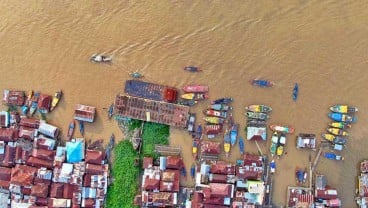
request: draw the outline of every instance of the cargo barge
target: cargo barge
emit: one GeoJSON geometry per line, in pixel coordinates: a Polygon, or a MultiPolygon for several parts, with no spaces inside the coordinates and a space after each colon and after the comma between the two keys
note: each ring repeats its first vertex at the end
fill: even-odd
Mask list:
{"type": "Polygon", "coordinates": [[[129,95],[132,96],[137,97],[144,98],[157,101],[162,101],[172,103],[176,103],[178,95],[178,91],[176,88],[158,84],[146,82],[138,80],[127,80],[125,84],[125,87],[124,92],[129,95]]]}
{"type": "Polygon", "coordinates": [[[189,114],[189,107],[187,106],[180,105],[141,98],[124,95],[117,95],[115,99],[114,109],[113,111],[117,118],[129,118],[158,123],[172,126],[177,127],[181,127],[185,128],[187,126],[187,122],[189,114]]]}

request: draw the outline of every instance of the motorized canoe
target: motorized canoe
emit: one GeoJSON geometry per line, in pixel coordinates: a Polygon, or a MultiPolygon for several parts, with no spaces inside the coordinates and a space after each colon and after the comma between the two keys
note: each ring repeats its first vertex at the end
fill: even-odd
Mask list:
{"type": "Polygon", "coordinates": [[[252,79],[254,80],[250,80],[250,83],[255,86],[261,87],[265,88],[263,87],[271,87],[275,84],[272,81],[260,79],[252,79]]]}
{"type": "Polygon", "coordinates": [[[84,129],[84,122],[79,120],[78,122],[79,124],[79,130],[81,135],[84,136],[84,132],[85,134],[84,129]]]}
{"type": "Polygon", "coordinates": [[[230,97],[222,97],[224,98],[220,98],[213,101],[212,102],[211,104],[227,104],[231,103],[234,99],[230,97]]]}
{"type": "Polygon", "coordinates": [[[294,128],[289,126],[285,126],[273,124],[274,125],[270,125],[270,128],[271,130],[285,133],[289,133],[292,134],[294,132],[294,128]]]}
{"type": "Polygon", "coordinates": [[[111,119],[113,115],[113,111],[114,105],[113,103],[109,106],[108,113],[108,118],[111,119]]]}
{"type": "Polygon", "coordinates": [[[270,170],[271,174],[275,173],[276,169],[276,164],[274,160],[273,159],[270,163],[270,170]]]}
{"type": "Polygon", "coordinates": [[[182,100],[178,101],[178,104],[182,105],[191,106],[195,105],[198,101],[192,100],[182,100]]]}
{"type": "Polygon", "coordinates": [[[295,170],[296,176],[296,181],[297,185],[301,185],[305,184],[305,183],[307,179],[307,170],[305,169],[296,168],[296,172],[295,170]]]}
{"type": "Polygon", "coordinates": [[[342,144],[342,145],[346,144],[347,140],[343,137],[339,136],[336,136],[332,134],[322,134],[322,137],[328,141],[333,143],[336,144],[342,144]]]}
{"type": "Polygon", "coordinates": [[[193,72],[199,72],[203,71],[199,68],[194,66],[188,66],[184,67],[185,72],[186,71],[193,72]]]}
{"type": "Polygon", "coordinates": [[[355,123],[357,120],[355,116],[352,116],[347,114],[332,112],[333,113],[328,113],[328,115],[332,120],[340,122],[353,123],[355,123]]]}
{"type": "Polygon", "coordinates": [[[264,113],[268,113],[272,111],[272,108],[268,106],[264,105],[252,105],[245,107],[246,110],[254,112],[264,113]]]}
{"type": "Polygon", "coordinates": [[[230,132],[230,140],[231,146],[234,146],[236,143],[237,138],[238,134],[239,124],[235,124],[231,127],[230,132]]]}
{"type": "Polygon", "coordinates": [[[358,108],[351,106],[339,104],[337,104],[335,105],[330,107],[329,109],[334,112],[339,113],[353,113],[358,112],[358,108]]]}
{"type": "Polygon", "coordinates": [[[208,117],[202,118],[207,122],[213,124],[220,124],[224,123],[225,120],[223,118],[207,116],[208,117]]]}
{"type": "Polygon", "coordinates": [[[209,91],[209,86],[203,85],[188,85],[183,87],[183,91],[187,93],[204,93],[209,91]]]}
{"type": "Polygon", "coordinates": [[[211,109],[206,109],[208,110],[204,110],[203,113],[207,116],[213,116],[222,118],[226,118],[227,116],[227,112],[225,111],[219,111],[211,109]]]}
{"type": "Polygon", "coordinates": [[[194,178],[195,176],[195,166],[196,168],[195,164],[192,164],[190,172],[191,173],[191,177],[194,178]]]}
{"type": "Polygon", "coordinates": [[[270,152],[272,157],[276,154],[277,147],[278,145],[278,141],[279,137],[277,132],[274,132],[271,138],[270,152]]]}
{"type": "Polygon", "coordinates": [[[208,107],[211,109],[221,111],[225,111],[232,110],[232,107],[228,106],[230,105],[222,104],[213,104],[208,107]]]}
{"type": "Polygon", "coordinates": [[[50,112],[54,110],[54,109],[60,101],[60,100],[62,96],[62,90],[60,89],[59,91],[55,92],[55,93],[52,99],[50,110],[50,112]]]}
{"type": "Polygon", "coordinates": [[[199,140],[195,139],[194,141],[193,139],[192,146],[192,152],[194,159],[197,159],[198,155],[199,144],[200,144],[199,140]]]}
{"type": "Polygon", "coordinates": [[[70,141],[73,135],[75,128],[75,120],[72,120],[69,124],[68,128],[67,137],[67,141],[70,141]]]}
{"type": "Polygon", "coordinates": [[[267,120],[269,117],[269,115],[265,113],[248,112],[247,112],[245,114],[248,118],[253,119],[263,120],[267,120]]]}
{"type": "Polygon", "coordinates": [[[240,154],[243,155],[245,151],[245,147],[244,142],[242,137],[240,137],[239,140],[239,146],[240,154]]]}
{"type": "Polygon", "coordinates": [[[296,101],[298,97],[299,92],[299,88],[298,83],[295,83],[294,86],[292,94],[292,97],[293,101],[296,101]]]}
{"type": "Polygon", "coordinates": [[[327,128],[327,130],[328,132],[337,136],[347,136],[349,135],[348,132],[345,131],[341,129],[337,128],[327,128]]]}
{"type": "Polygon", "coordinates": [[[351,124],[346,123],[342,122],[331,122],[328,124],[330,127],[342,129],[351,128],[351,124]]]}
{"type": "Polygon", "coordinates": [[[209,98],[209,97],[208,93],[186,93],[182,95],[181,96],[182,99],[191,100],[196,100],[196,101],[200,100],[204,100],[209,98]]]}
{"type": "Polygon", "coordinates": [[[34,115],[34,114],[36,110],[38,105],[38,101],[40,94],[40,92],[36,92],[36,94],[35,92],[32,98],[32,101],[31,106],[29,112],[31,116],[34,115]]]}
{"type": "Polygon", "coordinates": [[[344,156],[343,158],[341,155],[336,154],[332,152],[325,152],[324,155],[325,158],[332,160],[344,160],[344,156]]]}

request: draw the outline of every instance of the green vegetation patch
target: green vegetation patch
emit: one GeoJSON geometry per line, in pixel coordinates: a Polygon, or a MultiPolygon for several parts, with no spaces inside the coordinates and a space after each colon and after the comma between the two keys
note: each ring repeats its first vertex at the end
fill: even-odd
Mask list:
{"type": "Polygon", "coordinates": [[[115,158],[114,163],[112,167],[112,171],[113,183],[109,186],[107,194],[107,207],[115,208],[133,208],[138,206],[134,206],[133,201],[138,189],[138,182],[139,168],[134,165],[135,159],[138,156],[132,145],[130,141],[124,140],[115,146],[114,150],[115,158]]]}
{"type": "Polygon", "coordinates": [[[155,145],[155,144],[168,145],[169,143],[168,139],[169,135],[169,130],[170,132],[169,126],[155,123],[151,123],[147,122],[148,123],[145,123],[142,137],[143,139],[143,148],[142,150],[143,156],[147,156],[151,157],[158,158],[159,155],[154,151],[155,145]]]}

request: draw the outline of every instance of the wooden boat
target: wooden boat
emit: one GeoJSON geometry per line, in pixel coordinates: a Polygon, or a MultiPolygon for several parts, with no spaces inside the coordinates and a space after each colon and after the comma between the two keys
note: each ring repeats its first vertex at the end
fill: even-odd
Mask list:
{"type": "Polygon", "coordinates": [[[193,66],[188,66],[184,67],[185,72],[186,71],[193,72],[201,72],[202,70],[197,67],[193,66]]]}
{"type": "Polygon", "coordinates": [[[248,112],[247,112],[245,114],[248,118],[253,119],[263,120],[267,120],[269,117],[269,115],[265,113],[248,112]]]}
{"type": "Polygon", "coordinates": [[[242,137],[240,137],[239,140],[239,146],[240,154],[243,155],[245,151],[245,147],[244,142],[242,137]]]}
{"type": "Polygon", "coordinates": [[[355,123],[357,121],[356,117],[346,114],[331,112],[333,113],[328,113],[328,115],[332,120],[340,122],[353,123],[355,123]]]}
{"type": "Polygon", "coordinates": [[[295,170],[296,176],[296,181],[297,185],[302,185],[306,183],[307,177],[307,169],[304,169],[296,168],[296,172],[295,170]]]}
{"type": "Polygon", "coordinates": [[[280,145],[278,147],[277,145],[276,154],[279,158],[280,157],[283,155],[284,146],[280,145]]]}
{"type": "Polygon", "coordinates": [[[329,141],[335,144],[343,144],[343,145],[345,144],[347,140],[343,137],[339,136],[336,136],[332,134],[322,134],[322,137],[328,141],[329,141]]]}
{"type": "Polygon", "coordinates": [[[39,96],[40,96],[40,92],[36,92],[33,96],[32,98],[32,102],[29,112],[31,116],[34,115],[35,112],[37,108],[39,96]]]}
{"type": "Polygon", "coordinates": [[[281,134],[278,140],[278,145],[277,147],[276,154],[279,158],[280,157],[283,155],[284,151],[284,147],[286,143],[286,136],[283,134],[281,134]]]}
{"type": "Polygon", "coordinates": [[[67,137],[67,141],[70,141],[73,135],[75,127],[75,120],[72,120],[69,124],[68,128],[67,137]]]}
{"type": "Polygon", "coordinates": [[[32,103],[33,91],[34,90],[30,90],[29,92],[28,90],[27,98],[25,104],[26,106],[30,107],[32,103]]]}
{"type": "Polygon", "coordinates": [[[181,100],[177,102],[179,103],[177,104],[188,106],[192,106],[196,104],[198,102],[194,100],[181,100]]]}
{"type": "Polygon", "coordinates": [[[214,135],[218,134],[222,132],[222,128],[223,128],[221,124],[208,124],[204,126],[204,133],[208,135],[214,135]]]}
{"type": "Polygon", "coordinates": [[[50,112],[54,110],[55,106],[56,107],[60,100],[62,96],[62,90],[60,89],[59,91],[55,92],[55,93],[52,99],[50,110],[50,112]]]}
{"type": "Polygon", "coordinates": [[[186,178],[187,174],[185,167],[186,166],[182,166],[181,171],[181,176],[185,178],[186,178]]]}
{"type": "Polygon", "coordinates": [[[334,112],[339,113],[353,113],[358,112],[358,108],[346,105],[336,104],[338,105],[331,106],[329,109],[334,112]]]}
{"type": "Polygon", "coordinates": [[[208,107],[211,109],[221,111],[225,111],[232,110],[232,107],[228,106],[230,105],[222,104],[213,104],[208,107]]]}
{"type": "Polygon", "coordinates": [[[248,119],[247,122],[247,126],[251,126],[260,127],[266,126],[266,121],[264,120],[260,120],[248,119]]]}
{"type": "Polygon", "coordinates": [[[238,133],[239,124],[235,124],[231,127],[230,132],[230,140],[231,146],[233,146],[237,143],[236,142],[237,139],[238,133]]]}
{"type": "Polygon", "coordinates": [[[198,155],[198,151],[200,142],[198,139],[194,139],[192,143],[192,152],[194,159],[197,159],[198,155]]]}
{"type": "Polygon", "coordinates": [[[295,83],[292,94],[292,97],[293,101],[296,101],[298,97],[299,89],[298,83],[295,83]]]}
{"type": "Polygon", "coordinates": [[[202,139],[203,131],[202,125],[200,123],[197,127],[195,133],[191,136],[195,139],[200,139],[198,140],[202,139]]]}
{"type": "Polygon", "coordinates": [[[264,105],[251,105],[244,108],[248,111],[250,111],[260,113],[268,113],[272,111],[272,108],[268,106],[264,105]]]}
{"type": "Polygon", "coordinates": [[[101,55],[94,54],[90,57],[90,61],[96,63],[111,63],[112,61],[112,57],[101,55]]]}
{"type": "Polygon", "coordinates": [[[199,100],[203,100],[208,99],[209,95],[208,97],[208,93],[186,93],[182,95],[181,96],[182,99],[190,100],[194,100],[198,101],[199,100]]]}
{"type": "Polygon", "coordinates": [[[114,105],[113,103],[109,106],[108,113],[108,118],[111,119],[113,115],[113,111],[114,105]]]}
{"type": "Polygon", "coordinates": [[[187,93],[204,93],[209,91],[209,86],[203,85],[188,85],[183,87],[183,91],[187,93]]]}
{"type": "Polygon", "coordinates": [[[224,148],[225,156],[228,157],[229,157],[230,150],[231,146],[230,135],[228,131],[226,131],[224,135],[224,148]]]}
{"type": "Polygon", "coordinates": [[[222,97],[224,98],[220,98],[213,101],[212,102],[211,104],[228,104],[232,102],[233,100],[233,98],[229,97],[222,97]]]}
{"type": "Polygon", "coordinates": [[[213,124],[223,124],[225,120],[222,118],[216,117],[212,117],[208,116],[204,118],[203,119],[207,122],[213,124]]]}
{"type": "Polygon", "coordinates": [[[281,132],[285,133],[288,133],[292,134],[294,132],[294,128],[293,128],[289,126],[276,125],[274,124],[275,125],[270,125],[270,129],[273,129],[271,130],[281,132]]]}
{"type": "Polygon", "coordinates": [[[351,128],[351,124],[349,124],[342,122],[331,122],[328,124],[330,127],[342,129],[351,128]]]}
{"type": "Polygon", "coordinates": [[[278,132],[274,132],[271,138],[270,152],[272,157],[276,154],[276,152],[278,144],[279,136],[278,137],[278,132]]]}
{"type": "Polygon", "coordinates": [[[337,128],[327,128],[327,131],[332,134],[339,136],[348,136],[349,134],[345,131],[341,129],[337,128]]]}
{"type": "Polygon", "coordinates": [[[79,121],[79,130],[81,135],[84,136],[84,122],[79,120],[78,123],[79,121]]]}
{"type": "Polygon", "coordinates": [[[204,110],[203,113],[207,116],[213,116],[222,118],[226,118],[227,116],[227,112],[225,111],[219,111],[211,109],[206,109],[208,110],[204,110]]]}
{"type": "Polygon", "coordinates": [[[131,77],[137,79],[145,77],[141,74],[142,73],[137,72],[134,72],[130,74],[131,77]]]}
{"type": "Polygon", "coordinates": [[[190,132],[194,132],[195,130],[195,126],[194,128],[196,119],[196,114],[192,113],[190,113],[189,116],[187,124],[187,131],[190,132]]]}
{"type": "Polygon", "coordinates": [[[301,133],[297,136],[296,147],[297,148],[306,148],[314,150],[316,150],[316,135],[314,134],[309,134],[301,133]]]}
{"type": "Polygon", "coordinates": [[[190,172],[191,173],[191,177],[194,178],[195,176],[195,164],[192,164],[190,172]]]}
{"type": "Polygon", "coordinates": [[[332,160],[344,160],[344,156],[343,158],[341,155],[336,154],[332,152],[325,152],[324,155],[325,158],[332,160]]]}
{"type": "Polygon", "coordinates": [[[271,174],[275,173],[276,169],[276,164],[274,160],[271,161],[269,167],[270,165],[270,170],[271,174]]]}
{"type": "Polygon", "coordinates": [[[259,79],[252,79],[254,80],[250,80],[250,83],[255,86],[262,87],[271,87],[275,84],[272,81],[259,79]]]}

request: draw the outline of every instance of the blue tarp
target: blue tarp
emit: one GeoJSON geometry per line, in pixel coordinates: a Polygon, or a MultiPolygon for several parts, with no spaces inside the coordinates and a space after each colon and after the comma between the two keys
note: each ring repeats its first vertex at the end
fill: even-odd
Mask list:
{"type": "Polygon", "coordinates": [[[67,142],[66,145],[66,150],[67,162],[70,163],[74,163],[82,161],[84,158],[84,144],[83,140],[78,140],[74,142],[67,142]]]}

